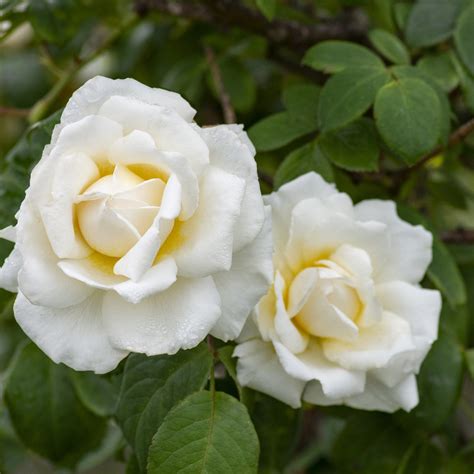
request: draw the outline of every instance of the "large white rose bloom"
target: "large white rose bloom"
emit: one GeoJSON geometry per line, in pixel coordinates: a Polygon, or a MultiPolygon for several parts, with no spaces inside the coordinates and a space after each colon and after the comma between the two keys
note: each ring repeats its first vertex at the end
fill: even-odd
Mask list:
{"type": "Polygon", "coordinates": [[[66,107],[41,160],[32,172],[30,185],[17,216],[17,226],[3,231],[3,237],[15,241],[14,250],[0,271],[0,286],[18,293],[14,309],[16,319],[28,336],[55,362],[62,362],[77,370],[110,371],[130,352],[168,354],[197,345],[209,333],[224,340],[235,338],[240,332],[250,311],[268,289],[272,276],[270,214],[265,210],[259,188],[253,147],[241,127],[236,125],[201,128],[192,122],[195,111],[180,95],[165,90],[149,88],[131,79],[115,80],[96,76],[75,92],[66,107]]]}
{"type": "Polygon", "coordinates": [[[354,206],[349,196],[339,192],[315,173],[309,173],[283,186],[278,191],[268,196],[266,202],[272,206],[275,272],[273,286],[259,303],[244,329],[234,355],[239,357],[237,367],[238,379],[241,384],[266,393],[294,407],[300,406],[302,400],[319,405],[345,404],[357,408],[392,412],[400,408],[409,411],[419,402],[415,375],[437,335],[441,299],[438,291],[421,288],[419,284],[432,258],[432,235],[420,226],[413,226],[398,218],[394,202],[369,199],[354,206]]]}

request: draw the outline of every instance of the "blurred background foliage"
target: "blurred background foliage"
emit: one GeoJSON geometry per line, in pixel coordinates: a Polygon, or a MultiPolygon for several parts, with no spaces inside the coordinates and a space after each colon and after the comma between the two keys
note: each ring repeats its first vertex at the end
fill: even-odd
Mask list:
{"type": "MultiPolygon", "coordinates": [[[[79,86],[97,73],[115,78],[132,77],[148,85],[178,91],[198,110],[196,119],[201,125],[236,121],[245,125],[257,149],[257,162],[264,193],[301,174],[314,169],[357,201],[368,198],[389,198],[398,201],[400,214],[410,222],[422,223],[434,233],[434,257],[424,284],[440,289],[444,298],[439,335],[418,376],[421,404],[411,412],[391,415],[340,408],[311,408],[295,411],[272,399],[235,387],[230,346],[219,348],[218,389],[244,399],[256,427],[261,446],[260,471],[266,473],[469,474],[474,468],[474,1],[465,0],[0,0],[0,228],[12,223],[33,169],[69,96],[79,86]]],[[[12,318],[13,294],[0,292],[0,381],[4,399],[0,404],[0,473],[62,472],[142,472],[150,440],[160,421],[157,413],[151,422],[151,435],[140,439],[129,422],[123,388],[133,377],[137,359],[119,367],[114,373],[101,377],[55,365],[29,343],[12,318]]],[[[11,249],[11,244],[0,241],[0,263],[11,249]]],[[[156,364],[167,364],[162,358],[148,358],[151,373],[156,364]]],[[[151,401],[157,387],[140,396],[151,401]]],[[[134,407],[142,416],[144,407],[134,407]]]]}

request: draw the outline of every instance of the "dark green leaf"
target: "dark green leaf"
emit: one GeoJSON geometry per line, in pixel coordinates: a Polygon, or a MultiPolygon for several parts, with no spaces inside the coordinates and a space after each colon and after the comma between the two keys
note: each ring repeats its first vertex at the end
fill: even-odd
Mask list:
{"type": "Polygon", "coordinates": [[[266,18],[270,21],[274,18],[276,12],[277,0],[256,0],[257,7],[258,7],[260,11],[264,14],[266,18]]]}
{"type": "Polygon", "coordinates": [[[369,32],[369,38],[371,42],[378,51],[390,61],[396,64],[410,64],[410,56],[408,50],[399,38],[392,34],[382,29],[374,29],[369,32]]]}
{"type": "Polygon", "coordinates": [[[425,154],[432,150],[438,142],[440,136],[441,114],[441,108],[437,94],[427,83],[418,79],[402,79],[398,81],[393,81],[382,88],[377,95],[374,107],[374,113],[378,130],[387,145],[410,165],[415,163],[425,154]]]}
{"type": "Polygon", "coordinates": [[[232,357],[235,347],[236,346],[228,345],[218,349],[217,351],[219,359],[222,362],[231,378],[237,383],[237,379],[236,364],[237,359],[232,357]]]}
{"type": "Polygon", "coordinates": [[[132,354],[127,360],[124,369],[116,414],[116,418],[126,438],[134,449],[141,469],[145,468],[150,444],[153,436],[170,409],[177,403],[190,394],[203,388],[207,380],[212,360],[206,344],[202,344],[194,349],[179,352],[172,356],[160,356],[148,357],[144,355],[132,354]]]}
{"type": "Polygon", "coordinates": [[[91,372],[72,372],[71,377],[78,396],[82,403],[91,411],[97,415],[105,417],[110,416],[114,413],[117,400],[117,393],[112,383],[102,376],[97,375],[91,372]]]}
{"type": "Polygon", "coordinates": [[[414,47],[422,47],[431,46],[447,39],[451,36],[457,18],[463,5],[464,0],[417,0],[408,18],[405,31],[407,42],[414,47]]]}
{"type": "Polygon", "coordinates": [[[287,405],[266,395],[260,393],[256,394],[250,412],[260,443],[259,474],[283,472],[284,468],[289,461],[298,441],[298,435],[301,419],[301,410],[294,410],[287,405]]]}
{"type": "Polygon", "coordinates": [[[465,351],[465,358],[467,367],[470,375],[473,380],[474,378],[474,348],[470,349],[465,351]]]}
{"type": "Polygon", "coordinates": [[[321,92],[318,111],[319,123],[323,131],[328,131],[342,127],[356,119],[366,112],[372,104],[379,89],[385,85],[389,80],[389,73],[383,68],[353,67],[355,68],[348,68],[343,71],[336,74],[327,81],[321,92]]]}
{"type": "Polygon", "coordinates": [[[195,473],[244,474],[257,474],[259,445],[257,436],[245,406],[229,395],[219,392],[213,394],[207,391],[203,391],[188,397],[169,413],[153,438],[149,456],[148,467],[149,474],[175,474],[179,472],[195,473]]]}
{"type": "Polygon", "coordinates": [[[70,369],[52,362],[33,344],[29,343],[21,351],[13,366],[5,388],[5,398],[14,427],[22,441],[28,448],[58,464],[72,466],[87,452],[98,446],[105,431],[105,420],[96,416],[85,408],[76,396],[70,377],[70,369]]]}
{"type": "Polygon", "coordinates": [[[250,138],[258,151],[268,151],[277,149],[291,142],[295,139],[313,132],[317,129],[317,125],[315,121],[302,120],[295,118],[288,112],[281,112],[267,117],[258,122],[250,128],[248,132],[250,138]]]}
{"type": "Polygon", "coordinates": [[[330,73],[335,73],[341,71],[346,68],[354,68],[366,66],[368,67],[383,68],[383,62],[372,52],[367,48],[358,44],[344,41],[332,40],[321,42],[310,48],[306,53],[302,61],[306,65],[318,70],[330,73]]]}
{"type": "Polygon", "coordinates": [[[291,117],[295,120],[307,120],[316,123],[319,97],[321,89],[317,86],[312,84],[301,83],[299,84],[294,84],[284,89],[282,96],[283,103],[291,117]]]}
{"type": "Polygon", "coordinates": [[[283,184],[311,171],[315,171],[328,181],[333,181],[334,178],[331,166],[327,159],[322,152],[318,144],[311,142],[291,152],[284,160],[279,167],[274,177],[274,185],[276,190],[283,184]]]}
{"type": "Polygon", "coordinates": [[[324,134],[319,138],[319,144],[322,151],[325,156],[336,165],[348,170],[355,171],[373,171],[378,169],[378,164],[379,150],[377,142],[377,136],[373,122],[369,119],[365,118],[361,118],[338,130],[324,134]]]}
{"type": "Polygon", "coordinates": [[[459,83],[459,78],[457,75],[452,62],[451,55],[448,51],[443,53],[423,56],[417,63],[417,67],[421,69],[426,75],[432,78],[442,90],[449,92],[456,88],[459,83]]]}
{"type": "Polygon", "coordinates": [[[58,111],[46,119],[36,124],[27,131],[13,149],[12,148],[5,158],[3,166],[0,170],[0,229],[14,223],[14,217],[24,197],[24,192],[28,184],[31,170],[41,157],[44,146],[50,142],[52,131],[55,125],[59,120],[62,111],[58,111]]]}
{"type": "Polygon", "coordinates": [[[455,42],[457,50],[462,60],[469,71],[474,75],[474,4],[471,4],[461,15],[457,23],[454,35],[455,42]]]}

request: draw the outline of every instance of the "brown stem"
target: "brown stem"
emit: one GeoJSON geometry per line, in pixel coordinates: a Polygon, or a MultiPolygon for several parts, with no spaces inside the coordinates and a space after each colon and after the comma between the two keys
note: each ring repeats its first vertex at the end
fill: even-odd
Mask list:
{"type": "Polygon", "coordinates": [[[474,229],[464,229],[460,228],[455,230],[442,232],[441,235],[442,240],[446,243],[457,244],[474,244],[474,229]]]}
{"type": "Polygon", "coordinates": [[[319,22],[306,24],[292,20],[282,20],[278,19],[270,22],[259,12],[242,4],[240,0],[203,0],[199,1],[185,0],[135,0],[135,9],[139,15],[145,15],[152,11],[156,11],[178,17],[190,19],[221,26],[236,27],[266,37],[271,43],[288,46],[299,49],[304,49],[318,42],[329,39],[361,40],[365,35],[368,25],[367,18],[358,10],[350,10],[333,19],[319,22]]]}
{"type": "Polygon", "coordinates": [[[9,115],[9,116],[25,118],[28,117],[29,111],[30,113],[29,109],[22,109],[10,107],[2,106],[0,106],[0,115],[9,115]]]}
{"type": "Polygon", "coordinates": [[[236,123],[236,116],[229,96],[224,85],[220,69],[213,50],[210,46],[204,46],[206,57],[212,77],[219,99],[222,109],[225,123],[230,124],[236,123]]]}

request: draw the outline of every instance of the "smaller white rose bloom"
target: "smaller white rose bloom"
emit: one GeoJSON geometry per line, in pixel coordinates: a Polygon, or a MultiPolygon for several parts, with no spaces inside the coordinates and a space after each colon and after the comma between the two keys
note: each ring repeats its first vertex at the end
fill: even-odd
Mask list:
{"type": "Polygon", "coordinates": [[[441,301],[439,291],[421,288],[419,284],[432,258],[432,235],[420,226],[413,226],[398,218],[394,202],[369,199],[354,206],[349,196],[339,192],[315,173],[309,173],[283,186],[265,199],[272,207],[275,271],[273,285],[266,296],[262,298],[244,329],[234,353],[238,358],[237,369],[238,379],[241,384],[270,395],[294,407],[301,406],[301,400],[318,405],[348,405],[356,408],[392,412],[400,408],[409,411],[419,402],[415,375],[437,335],[441,301]]]}
{"type": "Polygon", "coordinates": [[[210,333],[224,340],[234,339],[240,333],[249,313],[268,288],[272,273],[270,212],[265,209],[259,187],[253,148],[241,126],[229,125],[201,128],[192,121],[196,111],[180,95],[164,90],[150,88],[132,79],[118,80],[95,76],[75,92],[66,106],[40,161],[32,172],[30,185],[17,216],[17,225],[2,232],[1,236],[15,242],[14,250],[0,270],[0,286],[18,293],[14,308],[15,318],[27,335],[54,361],[64,363],[77,370],[110,371],[130,352],[169,354],[195,346],[210,333]]]}

